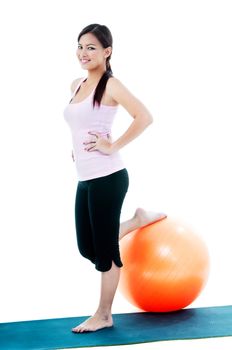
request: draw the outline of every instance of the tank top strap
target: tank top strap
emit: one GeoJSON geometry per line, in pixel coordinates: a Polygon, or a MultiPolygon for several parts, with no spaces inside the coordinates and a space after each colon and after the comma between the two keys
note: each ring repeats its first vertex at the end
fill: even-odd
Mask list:
{"type": "Polygon", "coordinates": [[[81,78],[76,87],[74,91],[71,95],[71,96],[70,103],[76,94],[77,92],[77,91],[83,82],[85,79],[86,81],[86,77],[82,78],[81,78]]]}

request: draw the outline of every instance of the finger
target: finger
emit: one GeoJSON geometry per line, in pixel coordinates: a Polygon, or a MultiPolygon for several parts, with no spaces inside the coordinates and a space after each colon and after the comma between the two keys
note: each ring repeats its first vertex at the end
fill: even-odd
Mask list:
{"type": "Polygon", "coordinates": [[[96,132],[90,132],[92,131],[88,132],[88,134],[95,136],[97,138],[101,137],[100,136],[100,134],[96,132]]]}
{"type": "Polygon", "coordinates": [[[85,145],[92,144],[96,144],[96,141],[86,141],[82,143],[85,145]]]}
{"type": "Polygon", "coordinates": [[[96,149],[95,145],[87,147],[84,149],[87,151],[92,151],[96,150],[96,149]]]}

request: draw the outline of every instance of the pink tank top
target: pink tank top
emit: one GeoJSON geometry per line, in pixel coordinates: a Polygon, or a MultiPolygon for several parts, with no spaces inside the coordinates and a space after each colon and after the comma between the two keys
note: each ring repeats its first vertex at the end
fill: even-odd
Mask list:
{"type": "Polygon", "coordinates": [[[102,137],[107,138],[109,134],[111,137],[111,129],[117,110],[117,106],[102,105],[93,108],[93,98],[95,90],[93,90],[89,96],[80,102],[70,103],[82,83],[87,78],[82,78],[76,88],[69,103],[64,110],[64,117],[68,124],[71,130],[73,146],[73,150],[78,177],[80,181],[88,180],[108,175],[124,168],[125,167],[121,158],[117,151],[110,155],[106,155],[99,151],[95,151],[89,152],[83,149],[86,147],[82,142],[89,140],[92,136],[88,134],[89,131],[101,133],[102,137]]]}

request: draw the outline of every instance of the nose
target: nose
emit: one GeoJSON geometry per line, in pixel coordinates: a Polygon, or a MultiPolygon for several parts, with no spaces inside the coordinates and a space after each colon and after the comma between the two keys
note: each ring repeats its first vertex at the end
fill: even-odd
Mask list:
{"type": "Polygon", "coordinates": [[[87,58],[88,57],[88,53],[87,48],[83,48],[81,49],[77,49],[77,56],[80,58],[87,58]]]}

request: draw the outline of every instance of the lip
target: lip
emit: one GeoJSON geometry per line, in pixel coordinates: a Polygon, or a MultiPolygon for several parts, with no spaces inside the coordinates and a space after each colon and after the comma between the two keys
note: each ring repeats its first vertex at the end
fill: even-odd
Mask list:
{"type": "Polygon", "coordinates": [[[90,62],[90,60],[86,59],[80,59],[80,61],[82,64],[86,64],[90,62]]]}

